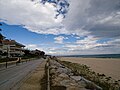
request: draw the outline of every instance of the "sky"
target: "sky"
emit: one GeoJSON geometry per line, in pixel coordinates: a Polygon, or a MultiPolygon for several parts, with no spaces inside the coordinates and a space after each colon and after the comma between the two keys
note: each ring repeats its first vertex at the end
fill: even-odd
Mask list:
{"type": "Polygon", "coordinates": [[[2,27],[2,31],[0,31],[7,39],[15,40],[20,43],[21,43],[27,47],[24,48],[32,50],[37,49],[42,50],[46,52],[46,54],[57,55],[77,55],[98,54],[120,54],[120,4],[120,0],[58,0],[61,1],[56,4],[49,1],[58,1],[56,0],[48,0],[44,3],[41,2],[41,0],[0,0],[0,21],[2,24],[1,29],[2,27]],[[61,2],[63,2],[62,6],[61,2]]]}

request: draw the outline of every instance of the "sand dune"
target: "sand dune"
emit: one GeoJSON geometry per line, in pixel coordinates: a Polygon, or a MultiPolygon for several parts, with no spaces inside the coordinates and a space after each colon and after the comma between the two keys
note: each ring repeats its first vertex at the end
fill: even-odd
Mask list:
{"type": "Polygon", "coordinates": [[[106,58],[85,58],[71,57],[61,57],[59,58],[63,61],[68,61],[76,63],[84,64],[88,66],[94,71],[96,72],[106,74],[104,75],[109,76],[116,80],[120,80],[120,59],[106,58]]]}

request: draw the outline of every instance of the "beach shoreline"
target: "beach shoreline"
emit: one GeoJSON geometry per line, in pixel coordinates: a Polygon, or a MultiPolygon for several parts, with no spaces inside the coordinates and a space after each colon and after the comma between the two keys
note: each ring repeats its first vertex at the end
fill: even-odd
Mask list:
{"type": "Polygon", "coordinates": [[[68,61],[74,63],[83,64],[89,66],[90,68],[91,69],[97,73],[105,74],[106,76],[111,77],[115,80],[120,80],[120,60],[115,58],[88,58],[74,57],[60,57],[58,58],[62,61],[68,61]]]}

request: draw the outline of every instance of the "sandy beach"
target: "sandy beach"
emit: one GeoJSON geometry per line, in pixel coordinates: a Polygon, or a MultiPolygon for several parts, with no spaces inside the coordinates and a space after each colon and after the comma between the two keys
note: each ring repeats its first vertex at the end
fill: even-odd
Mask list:
{"type": "Polygon", "coordinates": [[[59,59],[63,61],[69,61],[75,63],[84,64],[88,66],[94,71],[98,73],[101,73],[107,75],[105,76],[109,76],[116,80],[120,80],[120,59],[106,58],[87,58],[73,57],[60,57],[59,59]]]}

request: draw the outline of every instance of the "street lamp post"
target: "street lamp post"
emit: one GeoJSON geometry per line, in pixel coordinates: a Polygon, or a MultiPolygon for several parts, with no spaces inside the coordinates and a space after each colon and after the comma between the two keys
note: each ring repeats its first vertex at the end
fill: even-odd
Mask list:
{"type": "MultiPolygon", "coordinates": [[[[2,26],[1,22],[0,25],[1,26],[2,26]]],[[[1,31],[2,31],[1,27],[0,30],[1,31]]]]}
{"type": "Polygon", "coordinates": [[[9,47],[7,45],[7,54],[6,65],[6,69],[8,65],[7,66],[8,62],[7,64],[9,57],[9,47]]]}

